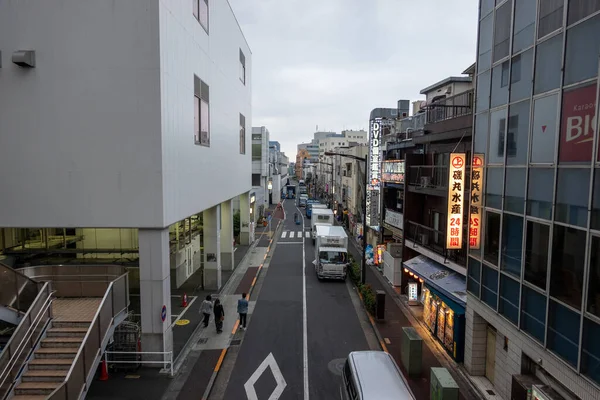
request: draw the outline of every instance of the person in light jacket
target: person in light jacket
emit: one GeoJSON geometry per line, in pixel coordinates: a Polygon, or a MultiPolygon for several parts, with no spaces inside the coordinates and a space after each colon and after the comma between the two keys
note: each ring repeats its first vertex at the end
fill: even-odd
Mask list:
{"type": "Polygon", "coordinates": [[[246,293],[242,293],[242,298],[238,300],[237,312],[238,312],[240,319],[240,329],[245,330],[246,328],[246,322],[248,310],[248,302],[246,298],[247,297],[246,293]]]}
{"type": "Polygon", "coordinates": [[[210,318],[213,308],[212,298],[209,294],[201,305],[200,310],[200,314],[201,312],[204,316],[203,320],[204,326],[204,327],[208,327],[210,318]]]}

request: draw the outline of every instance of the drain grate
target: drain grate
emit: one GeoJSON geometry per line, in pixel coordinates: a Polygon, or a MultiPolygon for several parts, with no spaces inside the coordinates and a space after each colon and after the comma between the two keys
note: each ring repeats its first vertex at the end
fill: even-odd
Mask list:
{"type": "Polygon", "coordinates": [[[492,390],[486,390],[487,394],[493,396],[495,396],[495,392],[492,390]]]}
{"type": "Polygon", "coordinates": [[[206,344],[208,340],[208,338],[200,338],[197,343],[198,344],[206,344]]]}
{"type": "Polygon", "coordinates": [[[232,340],[230,344],[230,346],[239,346],[241,343],[241,339],[235,339],[237,340],[232,340]]]}

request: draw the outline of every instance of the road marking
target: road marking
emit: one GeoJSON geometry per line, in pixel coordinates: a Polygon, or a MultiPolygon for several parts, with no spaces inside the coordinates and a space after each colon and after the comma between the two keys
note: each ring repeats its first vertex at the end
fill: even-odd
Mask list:
{"type": "Polygon", "coordinates": [[[286,238],[288,232],[287,231],[283,231],[281,236],[282,238],[286,238]]]}
{"type": "Polygon", "coordinates": [[[290,231],[289,234],[290,234],[289,237],[291,239],[295,238],[294,237],[295,233],[294,231],[290,231]]]}
{"type": "Polygon", "coordinates": [[[283,245],[292,244],[302,244],[305,242],[279,242],[278,245],[280,245],[285,244],[283,245]]]}
{"type": "Polygon", "coordinates": [[[388,345],[392,343],[391,342],[389,338],[384,338],[384,342],[388,345]]]}
{"type": "Polygon", "coordinates": [[[310,237],[310,232],[309,231],[305,231],[305,237],[308,238],[310,237]]]}
{"type": "MultiPolygon", "coordinates": [[[[303,279],[303,361],[304,383],[304,400],[309,400],[309,386],[308,363],[308,356],[307,333],[307,304],[306,295],[307,291],[306,286],[306,261],[305,240],[302,241],[303,255],[302,277],[303,279]]],[[[304,231],[304,216],[300,211],[300,215],[302,219],[302,231],[304,231]]],[[[299,212],[300,210],[296,207],[299,212]]]]}
{"type": "Polygon", "coordinates": [[[219,371],[224,359],[225,355],[227,351],[227,348],[226,348],[224,349],[223,349],[220,356],[214,369],[214,372],[218,372],[219,371]]]}
{"type": "Polygon", "coordinates": [[[241,320],[237,319],[232,330],[232,335],[235,334],[239,326],[240,322],[240,321],[241,320]]]}
{"type": "Polygon", "coordinates": [[[269,354],[244,385],[244,387],[248,400],[259,400],[254,386],[263,373],[265,372],[267,368],[270,368],[276,382],[276,387],[267,400],[278,400],[286,387],[287,384],[274,357],[272,353],[269,354]]]}

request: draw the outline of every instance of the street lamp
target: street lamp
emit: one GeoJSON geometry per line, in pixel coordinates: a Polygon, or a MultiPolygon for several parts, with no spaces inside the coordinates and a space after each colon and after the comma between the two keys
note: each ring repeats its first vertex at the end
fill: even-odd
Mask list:
{"type": "Polygon", "coordinates": [[[363,217],[363,237],[362,250],[361,273],[361,283],[365,285],[366,275],[366,247],[365,243],[366,239],[366,219],[367,187],[368,180],[367,173],[367,156],[361,157],[339,153],[331,152],[325,152],[325,155],[330,156],[339,156],[365,162],[363,197],[363,211],[362,209],[363,217]]]}

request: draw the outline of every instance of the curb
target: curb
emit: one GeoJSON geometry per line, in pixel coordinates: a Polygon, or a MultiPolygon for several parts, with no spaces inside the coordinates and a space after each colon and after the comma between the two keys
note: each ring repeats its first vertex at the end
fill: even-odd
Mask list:
{"type": "Polygon", "coordinates": [[[380,345],[381,349],[387,353],[389,353],[389,352],[386,345],[384,340],[375,324],[375,322],[373,318],[369,312],[366,309],[362,295],[358,289],[355,284],[354,288],[356,291],[361,301],[361,304],[363,309],[369,320],[371,326],[377,338],[380,345]]]}

